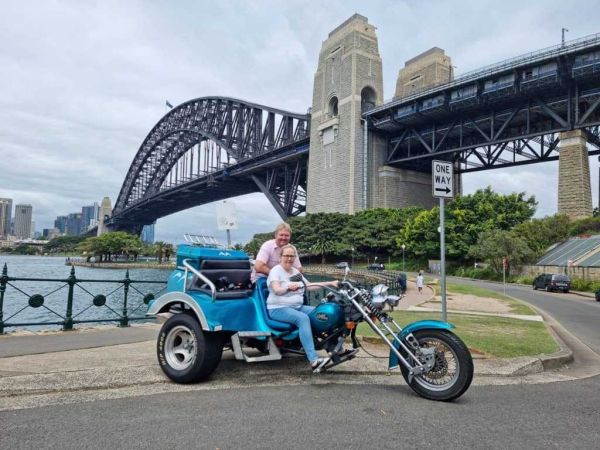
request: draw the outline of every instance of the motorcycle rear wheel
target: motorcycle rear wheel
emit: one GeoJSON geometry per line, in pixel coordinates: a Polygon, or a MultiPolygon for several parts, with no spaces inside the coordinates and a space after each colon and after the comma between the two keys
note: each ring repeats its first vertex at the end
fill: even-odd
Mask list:
{"type": "Polygon", "coordinates": [[[471,355],[465,344],[454,334],[445,330],[420,330],[412,333],[422,347],[435,347],[435,365],[430,371],[417,375],[409,382],[409,370],[401,364],[402,374],[407,383],[416,393],[425,398],[440,401],[451,401],[461,396],[469,387],[472,381],[474,368],[471,355]]]}
{"type": "Polygon", "coordinates": [[[157,353],[159,365],[165,374],[176,383],[186,384],[200,381],[209,377],[218,365],[221,359],[223,348],[223,339],[218,333],[203,331],[197,319],[189,314],[183,313],[171,316],[160,330],[157,342],[157,353]]]}

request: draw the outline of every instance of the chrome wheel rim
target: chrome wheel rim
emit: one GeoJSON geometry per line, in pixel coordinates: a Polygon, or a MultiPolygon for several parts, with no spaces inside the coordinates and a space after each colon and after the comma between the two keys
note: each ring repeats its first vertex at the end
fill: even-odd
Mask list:
{"type": "Polygon", "coordinates": [[[169,366],[176,370],[184,370],[188,368],[194,363],[196,356],[197,345],[195,336],[190,328],[180,325],[170,330],[165,340],[164,351],[165,357],[169,366]]]}
{"type": "Polygon", "coordinates": [[[457,356],[453,349],[445,341],[431,337],[419,341],[421,347],[435,348],[435,363],[433,368],[429,371],[415,377],[416,382],[431,391],[445,391],[457,382],[460,372],[460,367],[457,356]]]}

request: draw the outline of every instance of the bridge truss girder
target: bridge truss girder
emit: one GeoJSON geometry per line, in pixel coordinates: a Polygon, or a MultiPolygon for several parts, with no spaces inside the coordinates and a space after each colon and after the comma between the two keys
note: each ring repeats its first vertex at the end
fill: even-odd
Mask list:
{"type": "Polygon", "coordinates": [[[200,204],[253,192],[264,192],[282,217],[299,214],[304,208],[306,181],[305,169],[300,169],[296,160],[305,159],[308,148],[308,116],[253,104],[230,98],[208,97],[186,102],[165,115],[150,132],[140,147],[129,169],[113,211],[112,227],[129,229],[139,223],[152,223],[156,218],[200,204]],[[200,199],[189,199],[186,193],[197,193],[200,199]],[[156,209],[153,213],[148,205],[154,205],[156,209]],[[220,192],[215,192],[215,185],[219,185],[220,192]],[[201,194],[210,192],[209,196],[201,194]]]}
{"type": "MultiPolygon", "coordinates": [[[[599,128],[600,124],[600,74],[596,72],[587,74],[580,79],[570,76],[572,61],[562,60],[559,64],[559,74],[555,79],[525,86],[518,85],[487,95],[480,93],[469,101],[453,104],[450,100],[451,89],[439,88],[436,96],[444,98],[439,106],[416,112],[400,117],[399,111],[408,105],[402,103],[374,113],[367,113],[370,129],[387,137],[388,145],[387,164],[413,170],[429,172],[432,159],[442,159],[456,162],[456,171],[462,173],[555,160],[559,158],[559,133],[576,129],[585,130],[591,147],[589,155],[600,154],[599,128]]],[[[417,103],[423,98],[418,98],[413,101],[416,108],[417,103]]],[[[483,81],[479,81],[479,92],[483,85],[483,81]]]]}

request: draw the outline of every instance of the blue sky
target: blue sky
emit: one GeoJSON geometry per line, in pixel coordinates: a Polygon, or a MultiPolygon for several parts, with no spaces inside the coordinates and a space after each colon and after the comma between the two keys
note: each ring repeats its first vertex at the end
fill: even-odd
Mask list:
{"type": "MultiPolygon", "coordinates": [[[[569,29],[567,40],[600,32],[600,2],[596,1],[428,1],[218,1],[25,1],[4,0],[0,24],[0,197],[11,197],[15,203],[31,203],[37,230],[52,227],[55,216],[78,211],[82,206],[109,196],[114,204],[128,168],[143,139],[165,112],[165,100],[175,105],[197,97],[223,95],[297,112],[305,112],[312,102],[312,83],[321,44],[332,29],[356,12],[366,16],[377,28],[380,54],[383,59],[385,99],[393,96],[397,74],[405,61],[434,46],[443,48],[455,64],[455,75],[522,54],[560,43],[562,27],[569,29]]],[[[538,216],[556,213],[557,162],[477,173],[464,176],[464,194],[489,185],[495,190],[506,193],[524,191],[539,199],[538,216]]],[[[178,242],[184,233],[210,233],[225,241],[225,232],[217,230],[214,204],[202,206],[159,220],[156,229],[156,239],[178,242]]],[[[280,220],[268,202],[260,193],[231,200],[236,204],[239,228],[231,232],[233,242],[247,242],[254,233],[272,230],[280,220]]],[[[597,202],[598,161],[590,157],[594,206],[597,202]]]]}

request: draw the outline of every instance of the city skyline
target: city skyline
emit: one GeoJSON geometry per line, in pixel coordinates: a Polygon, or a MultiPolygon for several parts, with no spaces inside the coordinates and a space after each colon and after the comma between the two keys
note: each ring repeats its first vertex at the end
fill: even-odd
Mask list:
{"type": "MultiPolygon", "coordinates": [[[[407,60],[433,47],[441,47],[452,60],[455,76],[493,63],[560,43],[562,27],[568,29],[567,41],[600,31],[593,3],[583,1],[530,3],[480,1],[454,5],[439,1],[418,4],[388,1],[358,2],[241,2],[221,4],[185,1],[177,5],[107,2],[92,6],[68,1],[50,4],[36,1],[34,7],[9,0],[0,19],[0,62],[3,67],[0,82],[12,88],[0,102],[0,133],[3,137],[0,154],[3,160],[16,162],[4,168],[0,177],[0,196],[33,205],[33,213],[38,229],[51,228],[57,215],[73,213],[108,196],[114,204],[129,166],[144,138],[166,112],[165,101],[175,105],[203,96],[218,95],[234,97],[304,114],[311,104],[313,79],[321,43],[328,33],[354,13],[363,14],[376,27],[384,71],[384,98],[393,97],[397,74],[407,60]],[[243,29],[245,34],[231,33],[230,29],[243,29]]],[[[525,192],[539,200],[537,217],[556,213],[557,162],[470,174],[463,179],[465,195],[488,185],[500,193],[525,192]]],[[[225,242],[225,233],[217,229],[215,204],[195,208],[157,221],[155,239],[178,242],[184,232],[209,232],[225,242]]],[[[254,233],[269,231],[281,220],[263,195],[255,194],[230,200],[236,207],[240,228],[232,233],[232,242],[247,242],[254,233]]],[[[590,157],[593,204],[598,205],[598,160],[590,157]]]]}

